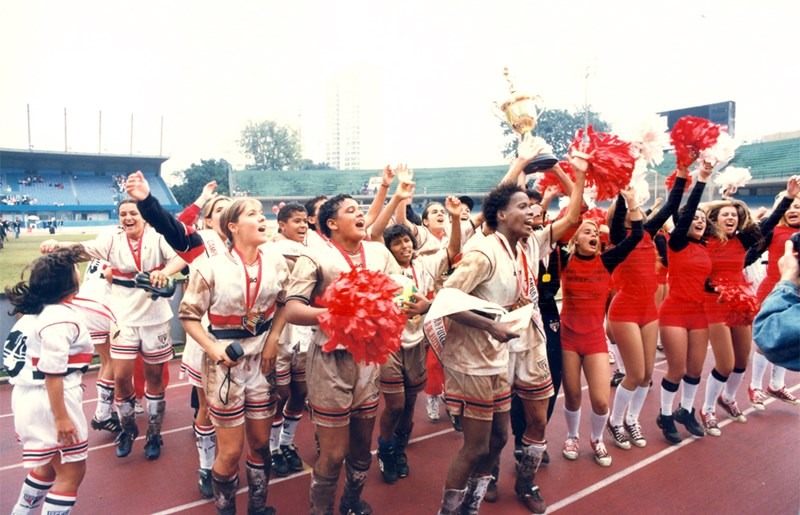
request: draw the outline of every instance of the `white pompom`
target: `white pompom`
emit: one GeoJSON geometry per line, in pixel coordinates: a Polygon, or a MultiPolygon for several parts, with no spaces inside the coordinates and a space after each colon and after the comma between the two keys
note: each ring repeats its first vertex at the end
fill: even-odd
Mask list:
{"type": "Polygon", "coordinates": [[[718,174],[715,179],[716,186],[719,186],[719,191],[721,195],[729,194],[730,195],[736,192],[737,189],[746,185],[752,178],[751,172],[747,168],[733,167],[727,167],[724,171],[718,174]]]}
{"type": "Polygon", "coordinates": [[[739,146],[739,142],[733,139],[728,133],[723,131],[719,135],[716,144],[700,153],[700,161],[704,161],[709,163],[714,167],[714,171],[718,171],[725,167],[734,157],[736,148],[739,146]]]}
{"type": "Polygon", "coordinates": [[[654,115],[643,120],[630,139],[632,151],[635,157],[642,159],[647,163],[656,166],[663,162],[664,149],[670,146],[667,122],[665,117],[654,115]]]}

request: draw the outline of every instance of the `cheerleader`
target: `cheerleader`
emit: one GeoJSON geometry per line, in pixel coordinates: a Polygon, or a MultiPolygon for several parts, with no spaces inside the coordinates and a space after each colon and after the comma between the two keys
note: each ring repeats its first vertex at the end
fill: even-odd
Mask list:
{"type": "Polygon", "coordinates": [[[212,483],[217,513],[226,515],[236,513],[235,497],[238,486],[238,468],[246,439],[249,449],[246,460],[246,469],[249,489],[248,513],[274,513],[274,509],[266,505],[270,469],[269,434],[275,410],[275,398],[265,376],[273,370],[279,334],[283,328],[282,303],[289,270],[281,255],[262,252],[258,247],[267,241],[267,225],[259,201],[248,197],[235,199],[221,214],[219,226],[232,249],[195,264],[178,314],[186,331],[205,351],[202,376],[210,417],[217,430],[217,454],[212,467],[212,483]],[[207,312],[210,325],[208,330],[203,326],[202,321],[207,312]]]}
{"type": "Polygon", "coordinates": [[[71,303],[79,287],[79,276],[76,264],[88,259],[80,249],[65,249],[40,257],[29,265],[29,278],[4,291],[13,307],[11,315],[23,315],[13,327],[4,346],[3,363],[10,375],[13,388],[11,404],[16,434],[23,448],[23,467],[30,469],[11,514],[16,515],[30,515],[44,500],[42,512],[70,514],[76,502],[78,489],[85,475],[88,450],[88,426],[82,407],[83,391],[81,380],[92,359],[94,348],[81,309],[71,303]]]}

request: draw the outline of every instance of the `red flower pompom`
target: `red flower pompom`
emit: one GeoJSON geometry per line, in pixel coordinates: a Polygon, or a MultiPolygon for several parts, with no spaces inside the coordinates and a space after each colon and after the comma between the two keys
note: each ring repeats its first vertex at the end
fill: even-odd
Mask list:
{"type": "Polygon", "coordinates": [[[581,215],[582,220],[589,220],[595,222],[599,226],[603,225],[607,225],[607,210],[599,207],[595,207],[588,210],[581,215]]]}
{"type": "Polygon", "coordinates": [[[729,306],[727,310],[726,324],[730,327],[748,326],[751,325],[760,308],[759,304],[756,297],[752,292],[749,287],[739,284],[735,284],[728,281],[720,280],[715,283],[715,288],[719,295],[719,302],[729,306]]]}
{"type": "MultiPolygon", "coordinates": [[[[676,180],[678,170],[674,170],[672,174],[665,179],[665,184],[668,191],[672,189],[676,180]]],[[[687,175],[687,180],[685,188],[684,193],[690,189],[693,180],[691,175],[687,175]]]]}
{"type": "MultiPolygon", "coordinates": [[[[554,173],[540,172],[541,176],[535,181],[534,188],[541,193],[544,194],[549,187],[554,186],[558,187],[559,194],[564,195],[566,194],[562,184],[554,173]]],[[[575,175],[574,171],[569,163],[565,161],[558,162],[558,164],[564,173],[574,182],[575,180],[575,175]]]]}
{"type": "Polygon", "coordinates": [[[720,133],[720,126],[702,118],[690,116],[684,116],[677,121],[674,126],[670,135],[671,142],[675,149],[677,163],[679,167],[683,166],[687,167],[692,164],[698,156],[700,152],[711,147],[716,143],[720,133]]]}
{"type": "Polygon", "coordinates": [[[587,187],[595,186],[597,193],[596,199],[600,201],[612,199],[623,189],[630,184],[635,164],[635,159],[631,153],[631,144],[611,134],[594,131],[593,126],[589,126],[585,132],[588,142],[584,142],[584,129],[579,129],[571,146],[572,148],[589,155],[588,161],[591,165],[587,172],[586,183],[587,187]]]}
{"type": "Polygon", "coordinates": [[[332,352],[340,343],[351,353],[357,362],[374,363],[378,364],[385,363],[389,354],[398,350],[401,345],[401,334],[408,317],[402,313],[395,302],[395,296],[402,288],[384,273],[375,271],[354,269],[343,273],[329,285],[319,301],[320,306],[329,308],[327,312],[319,316],[320,327],[330,339],[323,346],[323,351],[332,352]]]}

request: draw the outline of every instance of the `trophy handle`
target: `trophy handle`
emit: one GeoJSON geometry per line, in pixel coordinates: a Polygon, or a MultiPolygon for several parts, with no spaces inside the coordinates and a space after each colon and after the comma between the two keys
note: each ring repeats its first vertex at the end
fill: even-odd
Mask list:
{"type": "Polygon", "coordinates": [[[498,103],[497,104],[496,100],[490,108],[491,111],[494,116],[501,121],[510,126],[511,125],[504,111],[501,110],[498,103]]]}

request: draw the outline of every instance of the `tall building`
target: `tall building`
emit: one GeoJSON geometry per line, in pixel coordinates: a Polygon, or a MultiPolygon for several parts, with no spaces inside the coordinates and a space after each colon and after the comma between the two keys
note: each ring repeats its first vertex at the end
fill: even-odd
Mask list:
{"type": "Polygon", "coordinates": [[[344,170],[362,169],[375,166],[376,160],[382,151],[380,136],[381,131],[380,114],[382,107],[379,100],[382,92],[376,71],[368,67],[346,70],[327,82],[325,96],[325,124],[326,130],[325,159],[328,164],[337,169],[344,170]]]}

